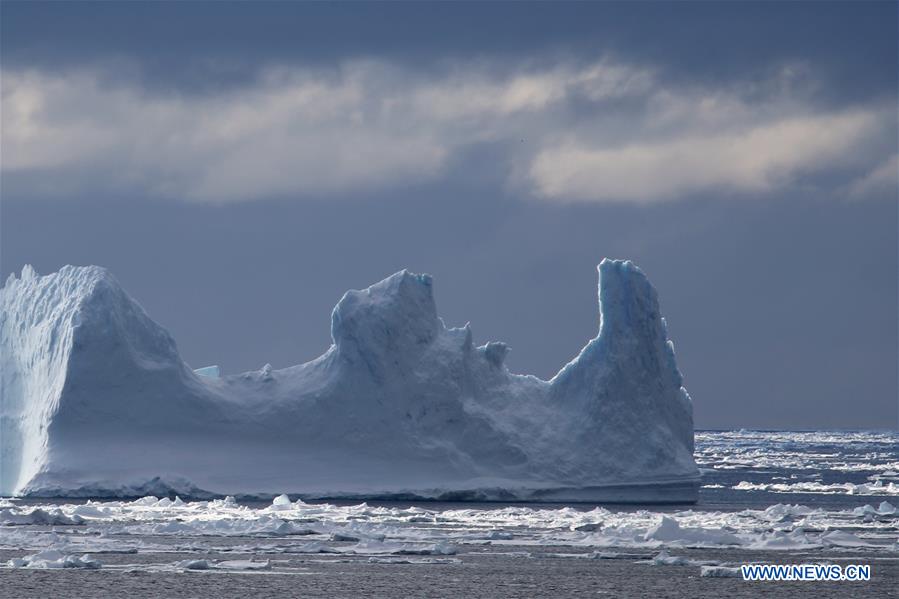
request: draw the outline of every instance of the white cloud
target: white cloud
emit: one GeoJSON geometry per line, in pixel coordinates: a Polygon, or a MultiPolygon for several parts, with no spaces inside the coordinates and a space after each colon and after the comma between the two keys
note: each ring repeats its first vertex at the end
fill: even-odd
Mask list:
{"type": "Polygon", "coordinates": [[[509,76],[498,78],[477,70],[459,70],[440,80],[415,87],[412,96],[413,105],[420,115],[431,118],[446,119],[494,117],[523,112],[539,113],[575,95],[582,95],[595,103],[644,93],[651,86],[652,74],[649,70],[612,64],[605,60],[582,68],[561,65],[548,69],[523,73],[513,73],[509,76]]]}
{"type": "Polygon", "coordinates": [[[539,193],[545,197],[566,200],[631,200],[649,202],[681,197],[692,193],[722,189],[742,191],[767,191],[783,185],[804,172],[842,162],[845,155],[865,140],[867,135],[876,130],[878,119],[874,113],[861,111],[834,115],[787,118],[721,134],[711,132],[684,135],[658,141],[643,142],[618,148],[606,148],[571,142],[543,150],[534,159],[530,173],[539,193]]]}
{"type": "Polygon", "coordinates": [[[435,176],[446,158],[446,148],[429,131],[404,128],[370,113],[374,105],[365,88],[350,71],[334,81],[296,74],[287,78],[270,73],[259,84],[217,96],[156,96],[134,87],[104,87],[101,76],[87,72],[58,78],[38,73],[4,74],[3,121],[4,171],[50,170],[63,167],[92,176],[107,177],[106,184],[124,189],[137,186],[156,194],[210,201],[244,200],[290,193],[330,193],[435,176]]]}
{"type": "Polygon", "coordinates": [[[495,165],[522,196],[564,201],[658,201],[710,190],[772,191],[817,170],[848,167],[868,169],[883,160],[874,141],[890,120],[869,105],[829,112],[808,106],[792,74],[788,87],[780,74],[771,82],[749,81],[717,89],[665,85],[655,69],[602,60],[588,65],[562,61],[538,68],[487,61],[436,71],[416,70],[385,62],[361,60],[326,69],[274,67],[259,73],[254,81],[214,94],[154,90],[89,69],[58,73],[27,70],[2,72],[2,169],[6,187],[20,196],[91,191],[155,195],[197,201],[226,202],[280,196],[298,197],[358,193],[468,175],[452,169],[474,144],[497,144],[495,165]]]}

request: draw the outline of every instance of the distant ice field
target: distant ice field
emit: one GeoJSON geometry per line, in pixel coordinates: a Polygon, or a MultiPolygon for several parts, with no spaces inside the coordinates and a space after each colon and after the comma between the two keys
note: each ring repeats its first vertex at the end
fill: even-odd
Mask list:
{"type": "Polygon", "coordinates": [[[789,502],[821,507],[844,508],[858,507],[863,498],[877,498],[899,503],[899,431],[864,432],[816,431],[812,432],[740,431],[696,431],[695,460],[702,470],[699,509],[733,509],[789,502]]]}

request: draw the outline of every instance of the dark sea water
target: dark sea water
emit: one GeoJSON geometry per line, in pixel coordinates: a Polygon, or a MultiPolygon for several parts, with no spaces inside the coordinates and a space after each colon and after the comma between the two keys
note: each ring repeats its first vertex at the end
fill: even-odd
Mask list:
{"type": "Polygon", "coordinates": [[[497,504],[414,502],[303,502],[284,497],[271,502],[242,503],[229,499],[189,502],[168,498],[145,498],[134,501],[0,500],[0,586],[1,597],[108,597],[429,596],[514,597],[603,595],[619,597],[768,596],[899,597],[899,432],[823,432],[706,431],[696,433],[696,458],[704,476],[698,504],[693,505],[497,504]],[[872,565],[870,582],[748,582],[739,577],[709,577],[702,573],[731,574],[742,563],[856,563],[872,565]]]}

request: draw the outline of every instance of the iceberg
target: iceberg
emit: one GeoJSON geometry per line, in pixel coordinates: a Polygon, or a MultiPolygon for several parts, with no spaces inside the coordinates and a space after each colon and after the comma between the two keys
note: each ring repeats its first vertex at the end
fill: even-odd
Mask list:
{"type": "Polygon", "coordinates": [[[154,495],[275,497],[285,493],[304,498],[387,498],[562,501],[691,502],[697,498],[699,473],[693,458],[692,402],[683,385],[655,291],[642,271],[629,261],[604,259],[599,266],[599,333],[550,380],[510,373],[504,362],[509,348],[498,341],[475,346],[471,327],[450,328],[437,316],[432,277],[403,270],[364,290],[347,291],[331,313],[332,346],[317,359],[292,367],[218,376],[192,370],[180,356],[174,339],[101,266],[67,267],[41,277],[29,266],[7,280],[0,294],[0,496],[129,496],[154,495]]]}

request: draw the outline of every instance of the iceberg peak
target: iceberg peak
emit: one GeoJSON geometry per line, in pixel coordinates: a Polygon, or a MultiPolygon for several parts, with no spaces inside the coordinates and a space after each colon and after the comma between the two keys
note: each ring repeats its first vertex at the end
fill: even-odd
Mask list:
{"type": "Polygon", "coordinates": [[[360,361],[368,363],[374,369],[385,365],[377,363],[384,359],[390,360],[429,345],[436,337],[443,324],[438,319],[433,293],[432,278],[425,274],[416,274],[403,270],[363,290],[347,291],[332,312],[332,339],[340,358],[351,362],[360,361]]]}
{"type": "Polygon", "coordinates": [[[21,276],[22,281],[30,280],[34,279],[37,275],[36,271],[30,264],[26,264],[22,269],[21,276]]]}

